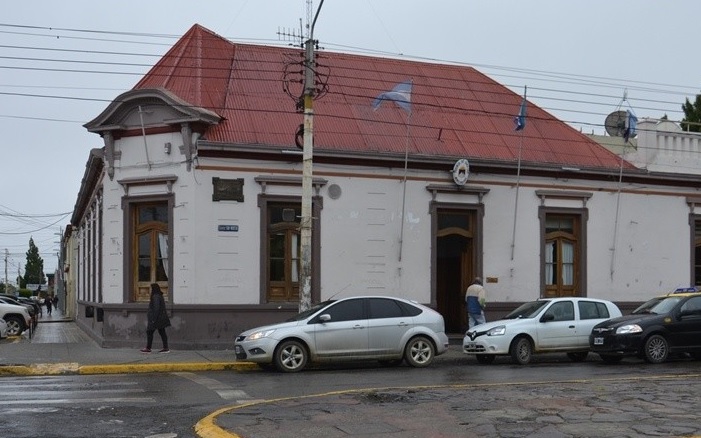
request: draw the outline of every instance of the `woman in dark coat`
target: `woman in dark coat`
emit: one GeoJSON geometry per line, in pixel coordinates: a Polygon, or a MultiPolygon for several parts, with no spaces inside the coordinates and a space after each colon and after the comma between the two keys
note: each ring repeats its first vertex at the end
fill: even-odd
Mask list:
{"type": "Polygon", "coordinates": [[[151,285],[151,293],[147,317],[148,321],[147,330],[147,346],[139,351],[143,353],[150,353],[153,341],[154,333],[157,330],[162,340],[163,348],[159,353],[169,353],[167,334],[165,328],[171,325],[166,309],[165,301],[160,287],[156,282],[151,285]]]}

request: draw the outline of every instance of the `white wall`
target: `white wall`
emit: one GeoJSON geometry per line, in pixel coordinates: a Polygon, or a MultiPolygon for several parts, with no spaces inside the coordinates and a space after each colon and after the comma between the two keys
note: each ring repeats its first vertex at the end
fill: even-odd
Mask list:
{"type": "MultiPolygon", "coordinates": [[[[686,197],[696,193],[688,189],[622,186],[616,229],[617,182],[521,178],[513,260],[512,251],[515,195],[515,176],[472,175],[469,184],[490,189],[484,197],[483,274],[498,280],[487,285],[491,301],[517,302],[537,298],[540,294],[540,223],[537,212],[541,203],[536,190],[579,190],[593,194],[585,203],[589,213],[587,228],[587,295],[625,301],[643,300],[657,293],[688,285],[690,242],[686,197]],[[616,230],[615,259],[612,264],[614,230],[616,230]]],[[[301,174],[300,163],[242,162],[200,158],[188,173],[178,147],[182,142],[179,133],[149,136],[151,170],[147,165],[142,137],[124,138],[116,142],[122,158],[116,161],[115,180],[104,179],[103,295],[106,303],[121,303],[123,298],[123,215],[121,201],[126,191],[117,181],[128,178],[176,175],[173,235],[173,288],[176,301],[182,304],[258,304],[260,300],[260,211],[256,202],[263,189],[253,178],[283,173],[288,176],[301,174]],[[212,178],[244,178],[244,202],[212,201],[212,178]],[[238,225],[239,232],[218,232],[217,225],[238,225]],[[163,143],[172,143],[171,155],[164,154],[163,143]]],[[[402,215],[402,171],[322,165],[315,168],[314,176],[328,181],[319,194],[324,198],[321,214],[321,299],[361,294],[398,295],[424,302],[430,301],[431,257],[431,223],[429,212],[432,193],[425,189],[428,184],[451,184],[450,173],[409,171],[401,262],[399,256],[402,215]],[[343,190],[339,199],[330,199],[327,188],[336,183],[343,190]]],[[[437,202],[478,203],[478,196],[442,192],[436,193],[437,202]]],[[[129,195],[167,194],[166,184],[130,186],[129,195]]],[[[267,194],[300,196],[301,186],[269,184],[265,190],[267,194]]],[[[583,208],[582,199],[546,198],[545,205],[551,207],[583,208]]]]}

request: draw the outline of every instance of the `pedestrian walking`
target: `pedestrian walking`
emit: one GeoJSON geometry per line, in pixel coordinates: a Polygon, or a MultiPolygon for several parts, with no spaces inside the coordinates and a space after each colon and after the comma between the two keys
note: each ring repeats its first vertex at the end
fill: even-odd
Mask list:
{"type": "Polygon", "coordinates": [[[147,313],[147,346],[139,351],[143,353],[151,353],[151,350],[153,342],[154,332],[158,331],[162,341],[163,347],[158,353],[169,353],[168,341],[167,334],[165,329],[171,325],[167,312],[164,297],[159,285],[156,283],[151,283],[151,293],[149,305],[147,313]]]}
{"type": "Polygon", "coordinates": [[[476,277],[471,285],[467,289],[465,297],[467,314],[468,314],[468,329],[480,324],[484,324],[486,320],[484,313],[484,309],[486,306],[486,291],[482,284],[482,281],[480,277],[476,277]]]}
{"type": "Polygon", "coordinates": [[[57,309],[59,300],[58,296],[54,296],[52,299],[52,301],[53,309],[57,309]]]}
{"type": "Polygon", "coordinates": [[[44,301],[45,305],[47,309],[47,315],[51,315],[52,313],[52,302],[51,297],[50,297],[47,295],[44,301]]]}

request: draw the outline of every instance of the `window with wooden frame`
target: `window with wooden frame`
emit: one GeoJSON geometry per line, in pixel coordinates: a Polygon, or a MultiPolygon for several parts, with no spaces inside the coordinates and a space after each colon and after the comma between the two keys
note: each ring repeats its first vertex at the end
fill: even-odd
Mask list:
{"type": "Polygon", "coordinates": [[[580,268],[581,256],[581,216],[557,213],[545,213],[543,270],[544,274],[544,297],[581,296],[579,286],[581,282],[581,272],[580,268]]]}
{"type": "MultiPolygon", "coordinates": [[[[260,211],[260,303],[299,303],[301,267],[302,267],[300,226],[301,222],[301,200],[299,196],[271,195],[263,193],[258,196],[258,204],[260,211]]],[[[312,302],[320,302],[320,267],[321,213],[323,206],[323,198],[315,195],[312,199],[311,284],[311,294],[312,302]]]]}
{"type": "Polygon", "coordinates": [[[167,201],[135,204],[132,210],[132,239],[132,267],[134,287],[133,301],[141,302],[150,300],[150,285],[158,282],[164,295],[168,300],[169,244],[169,209],[167,201]]]}
{"type": "Polygon", "coordinates": [[[267,297],[268,301],[299,301],[300,247],[300,227],[301,205],[297,203],[268,203],[267,208],[267,258],[268,284],[267,297]]]}

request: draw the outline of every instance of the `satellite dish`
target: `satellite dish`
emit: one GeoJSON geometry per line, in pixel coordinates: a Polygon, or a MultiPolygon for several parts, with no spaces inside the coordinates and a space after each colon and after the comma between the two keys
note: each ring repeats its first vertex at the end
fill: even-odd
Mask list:
{"type": "Polygon", "coordinates": [[[606,117],[605,122],[605,129],[608,134],[613,137],[623,137],[626,127],[627,111],[618,110],[611,113],[606,117]]]}

